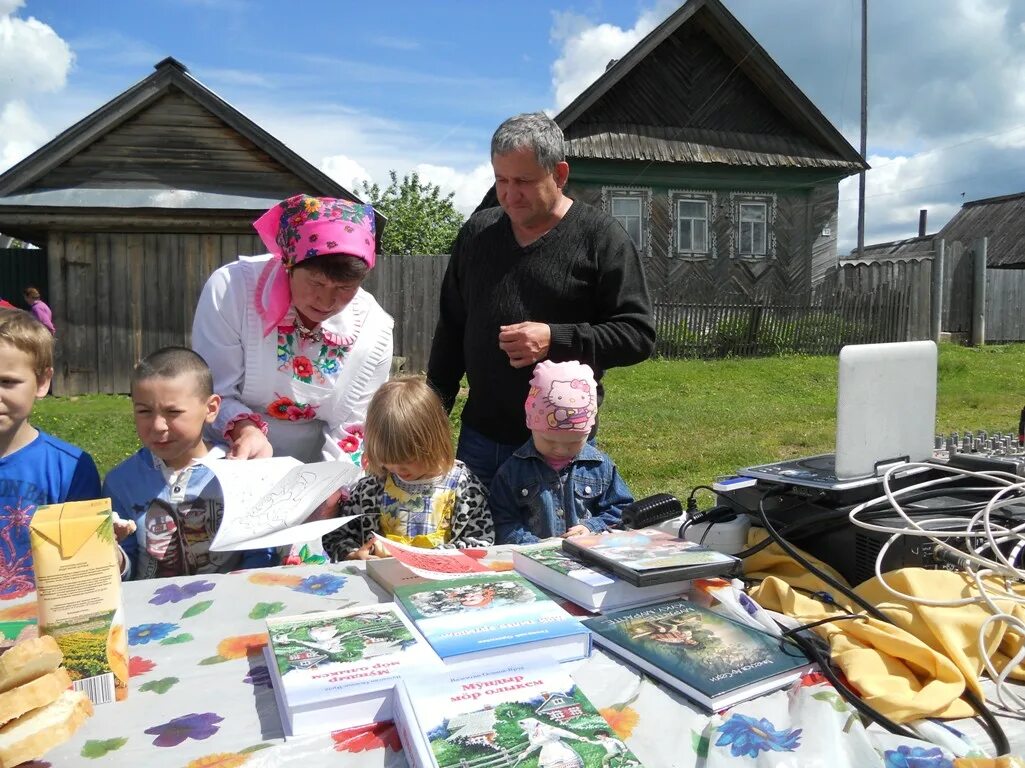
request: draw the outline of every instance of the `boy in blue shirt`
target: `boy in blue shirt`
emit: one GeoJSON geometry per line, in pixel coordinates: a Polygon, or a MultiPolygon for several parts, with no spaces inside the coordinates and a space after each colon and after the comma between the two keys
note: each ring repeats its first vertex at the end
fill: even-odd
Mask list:
{"type": "Polygon", "coordinates": [[[557,363],[545,360],[535,367],[525,407],[527,424],[532,437],[501,465],[491,484],[490,499],[497,544],[524,544],[555,536],[564,537],[601,532],[620,526],[623,508],[634,500],[611,459],[587,441],[597,413],[597,386],[590,367],[575,361],[557,363]]]}
{"type": "Polygon", "coordinates": [[[53,337],[41,323],[23,310],[0,308],[0,601],[22,596],[35,589],[29,535],[29,522],[37,506],[100,497],[99,475],[91,456],[86,452],[33,427],[29,420],[36,398],[46,397],[53,373],[53,337]]]}
{"type": "Polygon", "coordinates": [[[213,472],[199,459],[224,459],[224,448],[204,442],[204,427],[216,419],[222,399],[213,392],[212,373],[202,357],[185,347],[165,347],[148,356],[136,366],[130,383],[136,431],[144,447],[106,474],[103,491],[120,517],[134,523],[134,534],[119,527],[122,551],[122,577],[135,579],[226,572],[240,568],[262,567],[275,564],[274,550],[266,549],[237,552],[212,552],[209,547],[223,516],[223,495],[213,472]]]}

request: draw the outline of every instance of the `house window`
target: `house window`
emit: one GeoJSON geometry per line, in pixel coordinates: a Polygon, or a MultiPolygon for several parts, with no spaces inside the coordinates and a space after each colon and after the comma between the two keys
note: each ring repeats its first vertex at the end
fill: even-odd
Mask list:
{"type": "Polygon", "coordinates": [[[715,241],[712,228],[712,218],[715,207],[715,193],[709,192],[685,191],[671,191],[672,208],[670,213],[673,218],[672,243],[670,254],[699,259],[715,256],[715,241]]]}
{"type": "Polygon", "coordinates": [[[740,202],[738,213],[738,252],[739,256],[758,257],[766,256],[768,252],[767,242],[768,206],[765,202],[740,202]]]}
{"type": "Polygon", "coordinates": [[[609,213],[624,227],[639,252],[645,247],[645,225],[647,214],[645,203],[645,199],[640,192],[621,190],[610,190],[608,194],[609,213]]]}
{"type": "Polygon", "coordinates": [[[678,251],[694,253],[708,253],[708,203],[703,200],[678,199],[676,209],[676,243],[678,251]]]}

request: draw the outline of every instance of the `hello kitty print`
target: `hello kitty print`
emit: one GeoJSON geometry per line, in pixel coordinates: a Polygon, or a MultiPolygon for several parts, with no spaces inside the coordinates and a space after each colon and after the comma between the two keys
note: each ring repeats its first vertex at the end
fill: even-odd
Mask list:
{"type": "Polygon", "coordinates": [[[597,408],[597,389],[592,370],[589,366],[575,361],[556,363],[549,361],[543,361],[535,367],[528,396],[525,405],[527,427],[533,431],[589,433],[594,424],[597,408]]]}

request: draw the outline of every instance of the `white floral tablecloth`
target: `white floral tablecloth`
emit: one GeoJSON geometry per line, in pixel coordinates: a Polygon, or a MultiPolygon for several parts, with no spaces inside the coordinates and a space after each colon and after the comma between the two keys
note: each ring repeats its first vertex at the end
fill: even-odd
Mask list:
{"type": "MultiPolygon", "coordinates": [[[[123,585],[131,667],[130,694],[126,701],[97,706],[95,715],[65,744],[52,750],[38,766],[123,765],[127,766],[205,768],[294,766],[399,767],[406,765],[394,726],[390,724],[284,741],[264,658],[265,617],[384,601],[389,597],[355,565],[329,564],[266,569],[229,574],[130,582],[123,585]]],[[[743,766],[790,766],[951,768],[954,754],[946,748],[865,730],[850,709],[826,683],[812,675],[793,689],[772,694],[711,717],[693,710],[686,701],[598,650],[589,659],[569,666],[579,686],[648,768],[743,766]]],[[[0,621],[34,616],[34,594],[0,604],[0,621]]],[[[1025,743],[1020,723],[1013,737],[1016,747],[1025,743]]],[[[536,757],[520,763],[518,768],[536,768],[536,757]]]]}

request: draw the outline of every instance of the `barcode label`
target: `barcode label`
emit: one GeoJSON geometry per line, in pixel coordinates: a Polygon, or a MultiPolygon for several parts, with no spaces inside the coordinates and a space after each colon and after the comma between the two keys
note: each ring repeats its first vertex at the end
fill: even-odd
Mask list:
{"type": "Polygon", "coordinates": [[[100,675],[73,681],[72,686],[74,690],[85,692],[94,704],[112,703],[115,699],[114,675],[108,672],[100,675]]]}

